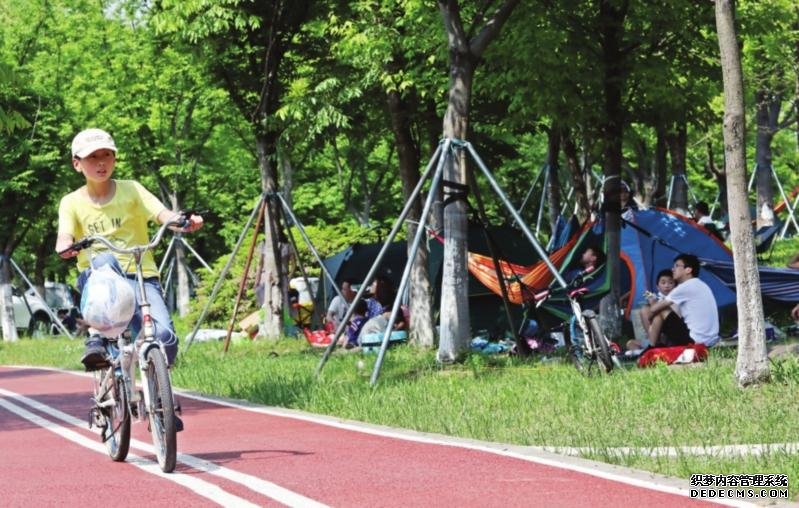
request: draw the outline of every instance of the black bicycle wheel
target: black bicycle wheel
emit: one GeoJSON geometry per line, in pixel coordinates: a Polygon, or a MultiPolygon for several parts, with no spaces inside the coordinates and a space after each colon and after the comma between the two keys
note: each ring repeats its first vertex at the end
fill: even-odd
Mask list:
{"type": "Polygon", "coordinates": [[[158,348],[152,347],[147,354],[147,379],[151,402],[149,410],[150,429],[159,465],[163,471],[168,473],[174,471],[176,464],[176,434],[174,404],[167,365],[161,352],[158,348]]]}
{"type": "Polygon", "coordinates": [[[595,316],[596,315],[587,316],[584,314],[589,330],[589,336],[587,339],[591,341],[592,347],[597,357],[599,367],[606,373],[612,371],[614,365],[608,342],[595,316]]]}
{"type": "Polygon", "coordinates": [[[113,387],[109,394],[114,397],[115,405],[106,408],[107,413],[106,416],[107,425],[103,432],[103,436],[109,456],[115,461],[120,462],[125,460],[129,450],[131,434],[131,420],[129,411],[128,398],[124,380],[118,376],[114,376],[113,387]]]}

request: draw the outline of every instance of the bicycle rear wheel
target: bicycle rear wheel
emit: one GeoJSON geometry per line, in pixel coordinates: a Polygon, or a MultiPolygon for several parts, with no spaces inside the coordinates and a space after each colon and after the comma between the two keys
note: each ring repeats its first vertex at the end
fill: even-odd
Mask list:
{"type": "Polygon", "coordinates": [[[127,392],[124,379],[120,376],[116,376],[113,371],[113,367],[99,370],[99,380],[103,381],[95,386],[95,401],[100,404],[110,401],[114,403],[110,405],[103,405],[100,409],[101,418],[104,422],[101,426],[101,437],[106,446],[109,456],[115,461],[120,462],[125,460],[129,451],[131,432],[131,421],[128,402],[127,392]]]}
{"type": "Polygon", "coordinates": [[[590,341],[593,351],[597,358],[597,362],[600,368],[603,372],[608,373],[612,370],[614,366],[612,356],[608,342],[597,320],[595,315],[587,316],[584,314],[588,327],[589,335],[586,339],[590,341]]]}
{"type": "Polygon", "coordinates": [[[166,363],[160,349],[153,347],[147,352],[147,380],[151,401],[150,399],[149,415],[150,429],[159,465],[161,470],[168,473],[174,471],[176,464],[176,434],[174,404],[169,375],[166,363]]]}

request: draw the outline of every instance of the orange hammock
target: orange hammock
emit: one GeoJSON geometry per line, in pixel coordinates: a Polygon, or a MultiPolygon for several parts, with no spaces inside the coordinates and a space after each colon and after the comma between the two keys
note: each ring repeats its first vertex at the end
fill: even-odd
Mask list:
{"type": "MultiPolygon", "coordinates": [[[[540,290],[548,288],[554,277],[542,259],[531,266],[518,265],[500,259],[500,266],[508,293],[509,300],[514,303],[519,304],[533,297],[528,289],[533,288],[540,290]]],[[[501,290],[494,263],[491,257],[469,252],[468,257],[468,269],[483,284],[494,293],[501,296],[501,290]]],[[[549,256],[550,261],[558,268],[569,253],[574,247],[584,231],[590,226],[590,222],[585,224],[577,234],[573,235],[569,241],[549,256]]]]}

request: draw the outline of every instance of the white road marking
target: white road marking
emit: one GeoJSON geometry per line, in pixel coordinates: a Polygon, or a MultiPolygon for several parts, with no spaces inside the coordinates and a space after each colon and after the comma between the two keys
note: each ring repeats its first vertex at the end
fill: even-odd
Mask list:
{"type": "MultiPolygon", "coordinates": [[[[311,508],[323,508],[327,505],[255,476],[229,469],[209,461],[187,454],[177,453],[178,461],[200,471],[220,477],[243,486],[253,491],[289,506],[299,506],[311,508]]],[[[71,425],[79,427],[86,427],[86,422],[52,407],[25,396],[0,388],[0,394],[18,401],[71,425]]],[[[131,439],[131,447],[155,454],[155,450],[152,445],[135,439],[131,439]]],[[[104,454],[105,452],[105,445],[97,445],[104,454]]]]}
{"type": "MultiPolygon", "coordinates": [[[[226,492],[217,486],[199,479],[179,473],[164,473],[156,462],[129,453],[127,462],[149,473],[181,485],[198,495],[206,498],[222,506],[253,507],[258,506],[244,499],[226,492]]],[[[91,440],[74,431],[70,430],[30,412],[23,408],[0,397],[0,406],[25,419],[72,442],[96,452],[106,454],[106,448],[102,443],[91,440]]]]}

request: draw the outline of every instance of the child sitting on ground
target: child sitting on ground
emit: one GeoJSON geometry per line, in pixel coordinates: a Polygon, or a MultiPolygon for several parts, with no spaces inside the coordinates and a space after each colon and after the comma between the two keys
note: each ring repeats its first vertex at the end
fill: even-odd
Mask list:
{"type": "Polygon", "coordinates": [[[347,348],[357,347],[358,343],[358,337],[360,334],[363,327],[367,320],[366,316],[368,308],[367,301],[362,299],[355,304],[355,308],[346,328],[346,343],[342,344],[347,348]]]}
{"type": "MultiPolygon", "coordinates": [[[[671,269],[665,269],[658,272],[656,285],[659,293],[655,294],[648,291],[645,294],[646,299],[651,303],[663,300],[674,288],[676,284],[671,269]]],[[[639,353],[652,346],[646,338],[634,339],[627,342],[626,346],[627,352],[639,353]]],[[[640,316],[644,330],[648,333],[651,323],[651,318],[648,306],[644,306],[641,310],[640,316]]]]}

